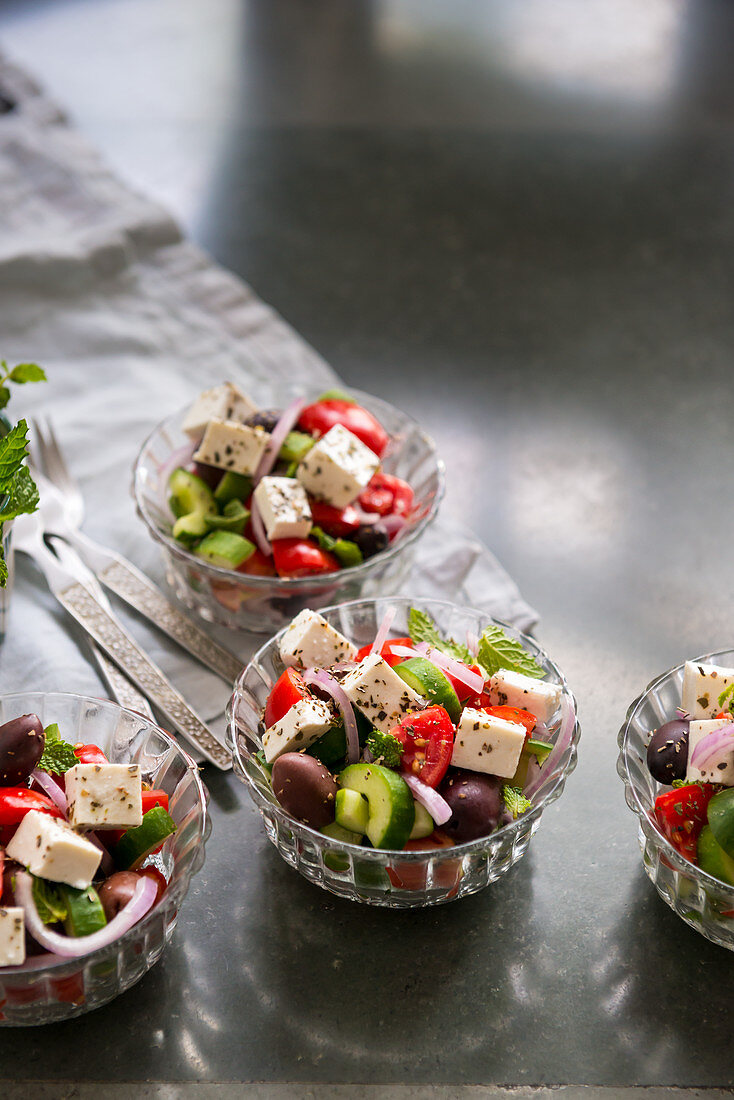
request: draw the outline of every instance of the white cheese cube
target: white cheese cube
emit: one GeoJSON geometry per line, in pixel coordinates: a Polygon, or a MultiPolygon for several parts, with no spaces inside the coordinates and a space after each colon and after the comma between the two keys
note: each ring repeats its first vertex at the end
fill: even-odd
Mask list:
{"type": "Polygon", "coordinates": [[[335,425],[307,453],[297,469],[297,477],[310,494],[338,508],[342,508],[352,502],[367,485],[379,467],[379,459],[360,439],[341,425],[335,425]]]}
{"type": "Polygon", "coordinates": [[[193,456],[196,461],[222,469],[248,476],[254,474],[268,444],[269,434],[261,427],[252,427],[227,420],[212,419],[208,423],[201,444],[193,456]]]}
{"type": "Polygon", "coordinates": [[[324,617],[317,612],[305,608],[294,619],[286,630],[279,643],[280,656],[286,666],[296,666],[325,668],[343,661],[355,660],[358,648],[328,623],[324,617]]]}
{"type": "Polygon", "coordinates": [[[76,833],[68,824],[40,811],[32,810],[25,815],[6,848],[7,855],[28,868],[32,874],[57,882],[62,882],[78,889],[86,889],[91,883],[102,857],[102,852],[89,841],[76,833]]]}
{"type": "Polygon", "coordinates": [[[8,908],[0,908],[0,966],[20,965],[26,961],[25,944],[24,910],[19,907],[10,907],[8,908]]]}
{"type": "Polygon", "coordinates": [[[253,494],[269,540],[288,538],[307,538],[312,526],[312,515],[305,489],[294,478],[267,476],[261,479],[253,494]]]}
{"type": "Polygon", "coordinates": [[[140,767],[136,764],[78,764],[65,772],[65,782],[68,807],[68,818],[71,825],[78,829],[125,829],[138,826],[142,823],[142,785],[140,767]]]}
{"type": "Polygon", "coordinates": [[[681,708],[695,719],[712,718],[723,709],[727,711],[730,698],[724,699],[723,706],[718,701],[723,692],[734,683],[734,670],[710,664],[700,664],[689,661],[685,663],[682,691],[681,708]]]}
{"type": "Polygon", "coordinates": [[[694,720],[690,722],[688,742],[688,760],[686,774],[686,780],[693,782],[698,781],[721,783],[728,786],[734,785],[734,748],[719,754],[701,766],[693,766],[690,761],[694,748],[705,737],[731,723],[731,719],[694,720]]]}
{"type": "Polygon", "coordinates": [[[490,774],[510,779],[516,771],[524,744],[526,731],[522,725],[492,716],[483,711],[464,708],[457,729],[451,761],[452,766],[490,774]]]}
{"type": "Polygon", "coordinates": [[[267,730],[263,737],[263,745],[266,761],[270,764],[283,753],[304,751],[336,723],[327,704],[317,699],[302,699],[293,705],[282,718],[267,730]]]}
{"type": "Polygon", "coordinates": [[[492,675],[485,689],[489,691],[491,705],[507,705],[526,710],[533,714],[537,720],[547,725],[560,704],[562,690],[560,686],[533,678],[513,671],[501,669],[492,675]]]}
{"type": "Polygon", "coordinates": [[[420,708],[424,702],[423,698],[408,686],[379,654],[368,654],[340,683],[353,705],[357,706],[371,723],[382,732],[389,732],[408,713],[420,708]]]}
{"type": "Polygon", "coordinates": [[[227,382],[203,392],[196,400],[187,413],[181,428],[191,439],[196,440],[202,437],[209,421],[213,419],[242,422],[258,411],[256,405],[232,383],[227,382]]]}

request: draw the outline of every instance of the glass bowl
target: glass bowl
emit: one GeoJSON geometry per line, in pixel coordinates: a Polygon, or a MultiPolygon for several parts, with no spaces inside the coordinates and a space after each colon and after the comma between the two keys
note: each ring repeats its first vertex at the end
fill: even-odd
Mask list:
{"type": "MultiPolygon", "coordinates": [[[[655,679],[631,705],[618,737],[619,751],[617,771],[624,784],[627,805],[638,818],[638,836],[645,870],[663,900],[688,924],[710,940],[734,951],[734,888],[708,874],[684,858],[658,829],[653,814],[655,800],[659,792],[667,789],[652,777],[646,765],[647,746],[653,731],[666,721],[675,717],[681,701],[684,664],[680,664],[655,679]]],[[[694,658],[696,662],[711,663],[730,667],[734,666],[734,650],[724,650],[694,658]]]]}
{"type": "MultiPolygon", "coordinates": [[[[308,578],[284,578],[246,575],[206,563],[182,547],[171,535],[172,518],[167,504],[165,483],[171,468],[171,456],[189,441],[181,429],[186,409],[163,421],[145,441],[135,465],[133,489],[139,514],[153,537],[162,545],[167,580],[178,600],[207,621],[235,629],[267,634],[286,625],[305,607],[315,608],[356,597],[399,590],[408,575],[417,540],[436,515],[444,490],[444,466],[436,454],[435,444],[411,417],[375,397],[351,389],[350,394],[379,420],[393,440],[382,468],[406,480],[416,493],[412,519],[388,548],[357,566],[308,578]]],[[[314,400],[321,390],[312,393],[314,400]]]]}
{"type": "MultiPolygon", "coordinates": [[[[375,850],[333,840],[291,818],[275,799],[268,778],[255,755],[262,747],[262,712],[271,687],[284,668],[278,652],[278,635],[262,647],[240,675],[228,708],[228,740],[236,773],[243,780],[261,813],[267,835],[284,859],[305,877],[330,892],[357,902],[396,908],[416,908],[443,903],[475,893],[503,875],[521,858],[540,822],[542,811],[562,793],[567,777],[576,765],[580,728],[576,722],[571,741],[534,796],[534,809],[486,837],[444,849],[425,852],[375,850]]],[[[478,634],[494,620],[484,613],[445,602],[401,597],[355,601],[321,610],[326,619],[359,646],[372,642],[388,607],[397,609],[392,631],[394,636],[407,635],[407,617],[411,607],[418,607],[432,616],[443,634],[463,640],[468,630],[478,634]]],[[[503,623],[498,623],[541,663],[548,681],[559,684],[572,702],[573,697],[561,672],[534,640],[503,623]]]]}
{"type": "Polygon", "coordinates": [[[7,1026],[38,1025],[70,1018],[100,1007],[134,985],[160,957],[171,936],[192,876],[202,868],[206,843],[211,827],[206,805],[206,795],[195,763],[166,733],[145,718],[108,701],[61,693],[21,693],[0,695],[0,724],[22,713],[37,713],[44,726],[57,721],[64,737],[73,743],[95,743],[102,748],[112,763],[138,762],[144,780],[169,793],[169,810],[178,828],[154,861],[169,881],[164,895],[151,911],[117,941],[84,957],[72,959],[51,955],[30,956],[22,966],[0,967],[0,1024],[7,1026]]]}

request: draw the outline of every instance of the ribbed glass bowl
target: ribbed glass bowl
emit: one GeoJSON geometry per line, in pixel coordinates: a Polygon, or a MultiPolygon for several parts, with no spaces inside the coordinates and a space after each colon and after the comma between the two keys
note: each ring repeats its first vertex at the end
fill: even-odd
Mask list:
{"type": "MultiPolygon", "coordinates": [[[[676,717],[676,708],[680,706],[684,665],[680,664],[655,679],[631,705],[618,737],[619,751],[617,771],[625,786],[626,803],[638,819],[638,836],[645,870],[663,900],[688,924],[710,940],[730,950],[734,950],[734,888],[711,876],[684,858],[657,828],[653,815],[655,799],[660,792],[667,789],[652,777],[646,765],[647,746],[653,731],[665,722],[676,717]]],[[[694,658],[696,662],[711,663],[729,667],[734,666],[734,650],[724,650],[694,658]]]]}
{"type": "MultiPolygon", "coordinates": [[[[305,607],[314,608],[362,596],[399,591],[409,573],[417,540],[436,515],[444,490],[444,466],[437,456],[434,442],[409,415],[370,395],[351,389],[350,394],[379,420],[392,439],[381,468],[411,484],[415,497],[412,519],[387,549],[354,567],[312,577],[288,578],[247,575],[212,565],[193,555],[171,536],[172,516],[167,504],[167,484],[171,455],[190,442],[182,430],[186,409],[162,422],[145,442],[135,464],[133,488],[139,515],[162,548],[168,582],[179,601],[207,621],[236,629],[266,634],[285,626],[305,607]]],[[[308,395],[315,399],[321,390],[308,395]]]]}
{"type": "Polygon", "coordinates": [[[168,879],[167,891],[149,913],[117,941],[82,958],[68,959],[48,954],[29,957],[22,966],[0,967],[0,1024],[7,1026],[38,1025],[74,1017],[104,1005],[136,983],[160,957],[171,936],[192,876],[202,868],[205,856],[205,844],[211,828],[206,803],[206,795],[195,763],[165,732],[146,719],[110,702],[76,695],[56,693],[19,693],[0,696],[0,724],[23,713],[36,713],[45,727],[55,721],[67,741],[98,744],[112,763],[139,763],[144,781],[169,793],[169,811],[178,828],[154,861],[168,879]]]}
{"type": "MultiPolygon", "coordinates": [[[[333,840],[290,817],[275,799],[267,775],[254,755],[262,748],[262,713],[271,687],[283,670],[276,636],[260,649],[238,679],[228,710],[228,739],[236,773],[244,781],[262,816],[267,835],[285,860],[310,881],[339,896],[367,904],[397,908],[413,908],[439,904],[478,892],[504,874],[521,858],[539,824],[543,810],[561,795],[567,778],[575,767],[580,729],[576,722],[571,742],[534,797],[534,809],[489,836],[449,848],[426,852],[375,850],[333,840]]],[[[392,631],[394,636],[406,635],[409,609],[415,606],[431,614],[444,634],[463,641],[468,630],[478,634],[493,621],[486,614],[440,601],[400,598],[384,598],[351,602],[321,610],[327,620],[359,646],[372,642],[388,607],[397,609],[392,631]]],[[[561,684],[569,699],[574,699],[561,672],[534,640],[503,624],[499,624],[540,662],[550,682],[561,684]]]]}

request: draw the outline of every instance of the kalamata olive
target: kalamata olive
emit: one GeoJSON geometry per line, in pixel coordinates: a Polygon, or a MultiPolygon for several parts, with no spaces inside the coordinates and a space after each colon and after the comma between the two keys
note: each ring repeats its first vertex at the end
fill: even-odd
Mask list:
{"type": "Polygon", "coordinates": [[[384,550],[390,541],[386,530],[376,524],[363,524],[347,537],[358,545],[365,559],[369,558],[384,550]]]}
{"type": "Polygon", "coordinates": [[[688,755],[689,721],[684,719],[674,719],[660,726],[653,734],[647,750],[647,762],[650,773],[658,782],[671,785],[674,779],[683,779],[686,775],[688,755]]]}
{"type": "Polygon", "coordinates": [[[277,758],[272,769],[272,786],[276,797],[285,810],[297,819],[317,829],[333,821],[337,784],[328,769],[315,758],[306,754],[290,752],[277,758]]]}
{"type": "Polygon", "coordinates": [[[458,844],[488,835],[498,827],[504,808],[500,785],[501,781],[497,777],[459,769],[450,769],[439,787],[439,792],[452,809],[452,818],[440,828],[458,844]]]}
{"type": "Polygon", "coordinates": [[[254,427],[261,427],[268,432],[272,432],[280,418],[280,413],[273,410],[261,410],[249,417],[245,422],[247,426],[254,427]]]}
{"type": "Polygon", "coordinates": [[[112,920],[118,913],[131,899],[141,875],[128,871],[120,871],[112,874],[98,889],[98,894],[108,922],[112,920]]]}
{"type": "Polygon", "coordinates": [[[9,721],[0,726],[0,786],[16,786],[26,780],[41,758],[45,744],[45,736],[40,718],[34,714],[26,714],[9,721]]]}
{"type": "Polygon", "coordinates": [[[199,477],[213,490],[216,488],[223,475],[223,471],[217,467],[197,462],[193,466],[193,472],[199,477]]]}

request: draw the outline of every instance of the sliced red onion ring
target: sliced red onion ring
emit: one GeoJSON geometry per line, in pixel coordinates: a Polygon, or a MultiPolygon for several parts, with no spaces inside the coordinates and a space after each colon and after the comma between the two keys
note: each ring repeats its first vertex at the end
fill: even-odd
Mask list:
{"type": "Polygon", "coordinates": [[[279,452],[286,437],[297,422],[302,411],[306,406],[307,402],[306,398],[296,398],[284,409],[271,434],[266,448],[256,469],[253,479],[253,485],[256,486],[263,477],[269,474],[276,462],[279,452]]]}
{"type": "Polygon", "coordinates": [[[402,777],[410,788],[416,800],[423,805],[437,825],[445,824],[452,817],[452,811],[449,805],[438,792],[413,775],[401,772],[402,777]]]}
{"type": "Polygon", "coordinates": [[[467,647],[474,656],[477,656],[479,645],[479,636],[473,631],[467,629],[466,636],[466,641],[467,647]]]}
{"type": "Polygon", "coordinates": [[[576,717],[574,705],[569,696],[564,693],[561,697],[561,719],[556,742],[551,752],[541,767],[540,773],[530,784],[526,784],[523,793],[526,798],[531,798],[544,780],[552,771],[556,763],[563,754],[571,742],[575,726],[576,717]]]}
{"type": "Polygon", "coordinates": [[[27,872],[18,872],[15,877],[15,899],[24,911],[27,930],[40,945],[49,951],[63,957],[81,957],[112,943],[130,929],[151,909],[157,894],[157,885],[150,876],[142,875],[129,902],[105,927],[90,935],[81,937],[69,937],[50,931],[40,919],[32,896],[32,878],[27,872]]]}
{"type": "Polygon", "coordinates": [[[356,763],[360,757],[359,734],[355,714],[351,702],[338,681],[325,670],[315,669],[305,671],[302,676],[305,683],[318,685],[333,698],[341,714],[345,729],[347,752],[346,756],[348,764],[356,763]]]}
{"type": "Polygon", "coordinates": [[[179,467],[184,467],[191,462],[194,453],[199,443],[191,441],[185,444],[173,451],[166,461],[161,464],[159,468],[159,486],[167,506],[168,481],[172,472],[179,467]]]}
{"type": "Polygon", "coordinates": [[[389,631],[396,614],[396,608],[393,606],[389,606],[378,629],[370,651],[370,655],[376,654],[380,654],[384,644],[387,639],[389,631]]]}
{"type": "Polygon", "coordinates": [[[357,514],[361,524],[371,526],[376,524],[381,521],[382,518],[379,513],[371,513],[364,510],[356,499],[350,506],[354,509],[357,514]]]}
{"type": "Polygon", "coordinates": [[[108,850],[101,841],[95,832],[84,833],[86,839],[102,852],[102,858],[99,864],[103,874],[110,875],[114,869],[114,862],[111,855],[108,850]]]}
{"type": "Polygon", "coordinates": [[[391,653],[397,656],[412,658],[423,655],[415,648],[404,645],[395,645],[391,647],[391,653]]]}
{"type": "Polygon", "coordinates": [[[31,772],[31,777],[36,783],[53,802],[56,807],[66,816],[68,805],[65,792],[47,772],[36,768],[31,772]]]}
{"type": "Polygon", "coordinates": [[[251,515],[252,529],[258,547],[262,554],[268,557],[272,555],[272,547],[266,536],[264,525],[256,502],[253,496],[251,503],[251,515]]]}
{"type": "Polygon", "coordinates": [[[408,521],[405,516],[395,514],[391,514],[381,518],[381,525],[386,531],[390,540],[393,541],[407,525],[408,521]]]}
{"type": "Polygon", "coordinates": [[[485,682],[484,677],[470,669],[462,662],[448,656],[438,649],[432,647],[425,643],[419,643],[416,647],[417,651],[424,656],[444,672],[449,672],[453,677],[466,686],[472,691],[479,694],[483,691],[485,682]]]}
{"type": "Polygon", "coordinates": [[[706,735],[696,744],[690,756],[689,763],[699,768],[713,759],[725,750],[731,750],[734,746],[734,722],[730,722],[725,726],[706,735]]]}

